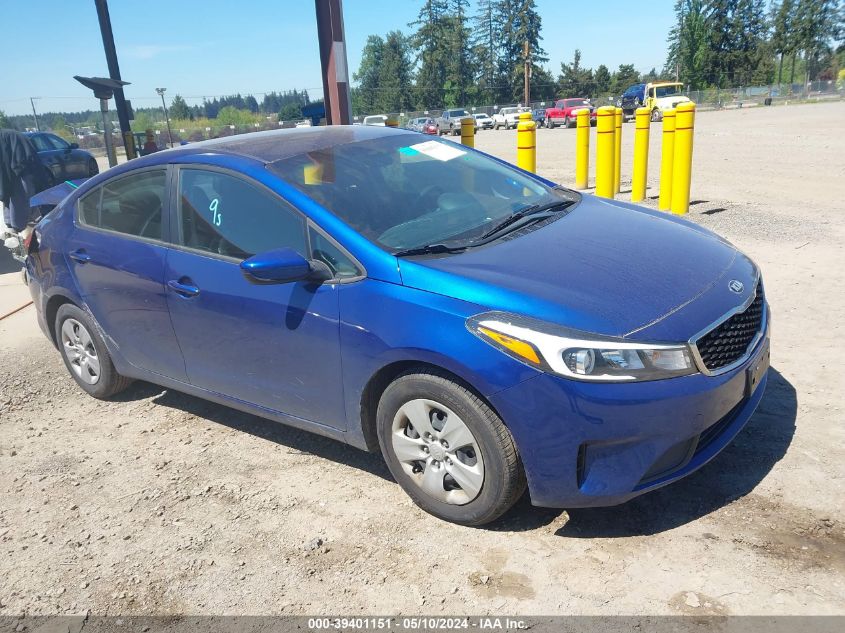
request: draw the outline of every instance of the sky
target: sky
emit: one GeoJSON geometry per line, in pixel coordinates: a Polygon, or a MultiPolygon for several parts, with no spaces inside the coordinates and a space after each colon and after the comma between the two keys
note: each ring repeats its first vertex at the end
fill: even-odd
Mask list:
{"type": "MultiPolygon", "coordinates": [[[[124,90],[134,107],[153,107],[161,102],[154,88],[165,87],[168,102],[179,93],[191,104],[201,103],[203,97],[252,93],[261,101],[261,93],[306,88],[313,99],[323,96],[313,2],[309,0],[110,0],[109,6],[122,79],[132,83],[124,90]]],[[[77,83],[72,76],[109,76],[93,0],[0,0],[0,109],[11,115],[31,113],[30,97],[35,97],[38,112],[98,109],[92,93],[77,83]]],[[[673,0],[634,3],[629,0],[604,0],[599,11],[597,0],[535,0],[542,19],[542,44],[550,58],[547,65],[557,77],[561,62],[571,62],[575,48],[582,50],[582,65],[594,68],[603,63],[612,70],[622,63],[633,63],[640,72],[662,67],[666,53],[666,36],[673,23],[673,0]]],[[[414,20],[424,0],[343,0],[349,69],[356,71],[367,36],[397,29],[410,33],[408,23],[414,20]]]]}

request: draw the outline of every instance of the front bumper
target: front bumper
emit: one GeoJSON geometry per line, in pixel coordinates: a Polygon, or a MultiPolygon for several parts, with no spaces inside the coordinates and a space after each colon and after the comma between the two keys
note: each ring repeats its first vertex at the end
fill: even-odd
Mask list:
{"type": "Polygon", "coordinates": [[[650,382],[605,384],[574,381],[548,374],[542,374],[496,394],[489,399],[513,434],[524,464],[533,505],[566,508],[616,505],[680,479],[704,465],[728,445],[750,418],[763,396],[767,380],[764,373],[749,389],[750,368],[768,365],[769,337],[767,330],[746,362],[730,372],[717,376],[696,375],[650,382]]]}

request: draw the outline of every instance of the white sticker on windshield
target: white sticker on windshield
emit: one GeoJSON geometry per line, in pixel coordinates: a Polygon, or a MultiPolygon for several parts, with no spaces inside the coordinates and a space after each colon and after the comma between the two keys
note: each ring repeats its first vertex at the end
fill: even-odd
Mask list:
{"type": "Polygon", "coordinates": [[[420,153],[440,161],[448,161],[457,158],[466,154],[466,152],[449,143],[433,141],[429,141],[412,145],[409,148],[415,150],[420,153]]]}

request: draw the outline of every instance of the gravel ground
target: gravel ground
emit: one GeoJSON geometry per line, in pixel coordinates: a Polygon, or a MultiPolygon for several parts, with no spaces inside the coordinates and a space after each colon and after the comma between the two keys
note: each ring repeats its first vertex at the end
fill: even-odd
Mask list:
{"type": "MultiPolygon", "coordinates": [[[[0,322],[0,614],[116,614],[515,613],[524,614],[845,614],[845,557],[843,381],[840,354],[844,305],[842,228],[845,194],[845,102],[699,114],[691,218],[721,233],[752,256],[762,268],[774,317],[772,367],[767,395],[745,431],[711,464],[679,483],[615,508],[565,511],[533,508],[526,499],[493,526],[475,530],[442,523],[415,508],[392,480],[380,457],[149,384],[137,383],[111,403],[92,400],[79,391],[36,325],[32,307],[0,322]]],[[[539,130],[539,172],[572,183],[574,130],[539,130]]],[[[515,132],[481,132],[477,147],[513,160],[515,132]]],[[[625,156],[630,156],[631,125],[626,125],[625,156]]],[[[652,172],[656,171],[659,142],[652,147],[652,172]]]]}

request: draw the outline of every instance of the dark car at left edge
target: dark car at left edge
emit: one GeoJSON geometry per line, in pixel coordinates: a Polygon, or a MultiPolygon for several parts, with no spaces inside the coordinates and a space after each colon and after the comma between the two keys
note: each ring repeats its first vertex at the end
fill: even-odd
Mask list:
{"type": "Polygon", "coordinates": [[[69,143],[57,135],[45,132],[26,133],[37,152],[40,162],[49,170],[50,186],[66,180],[87,178],[99,174],[99,168],[93,155],[86,151],[79,148],[78,143],[69,143]]]}

